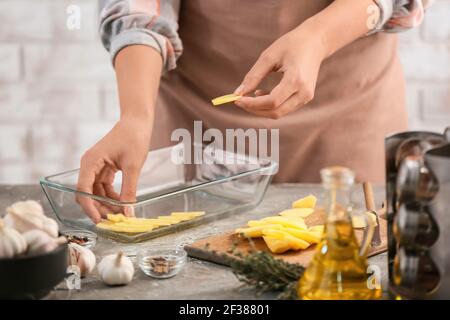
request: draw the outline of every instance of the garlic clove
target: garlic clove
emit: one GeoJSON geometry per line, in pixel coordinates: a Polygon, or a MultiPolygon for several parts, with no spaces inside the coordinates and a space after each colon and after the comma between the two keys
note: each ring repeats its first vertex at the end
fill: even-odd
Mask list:
{"type": "Polygon", "coordinates": [[[44,252],[45,248],[46,247],[48,243],[52,242],[52,238],[46,233],[38,229],[34,229],[23,233],[23,236],[28,246],[28,253],[40,253],[44,252]]]}
{"type": "Polygon", "coordinates": [[[7,213],[5,217],[5,224],[10,227],[15,229],[21,233],[36,229],[42,230],[46,232],[51,236],[55,238],[58,236],[59,228],[56,221],[44,215],[42,207],[38,202],[31,200],[15,203],[6,209],[7,213]]]}
{"type": "Polygon", "coordinates": [[[58,224],[55,220],[51,218],[45,217],[44,223],[43,230],[51,236],[55,238],[58,237],[59,232],[59,228],[58,224]]]}
{"type": "Polygon", "coordinates": [[[100,277],[105,284],[110,285],[125,285],[131,282],[134,274],[134,267],[132,261],[126,256],[124,256],[122,252],[117,253],[119,254],[114,254],[106,256],[102,259],[98,265],[98,270],[100,277]]]}
{"type": "Polygon", "coordinates": [[[44,220],[43,222],[42,216],[37,216],[29,215],[13,211],[9,211],[5,217],[5,223],[8,227],[13,228],[22,233],[30,230],[37,229],[43,229],[44,225],[44,220]]]}
{"type": "Polygon", "coordinates": [[[96,264],[96,258],[93,252],[89,249],[79,245],[75,243],[69,243],[69,262],[71,265],[75,265],[79,267],[81,277],[84,277],[91,273],[94,269],[96,264]]]}
{"type": "Polygon", "coordinates": [[[37,201],[31,200],[25,200],[27,201],[22,201],[16,202],[12,205],[7,208],[6,207],[6,212],[9,213],[25,213],[29,215],[34,215],[41,216],[45,215],[42,207],[37,201]]]}
{"type": "Polygon", "coordinates": [[[27,248],[27,244],[25,240],[21,234],[17,231],[5,225],[4,220],[0,218],[0,258],[11,258],[15,256],[19,255],[25,252],[27,248]]]}
{"type": "Polygon", "coordinates": [[[55,238],[52,237],[42,230],[34,229],[24,233],[23,236],[28,246],[28,253],[33,254],[42,254],[50,252],[54,250],[61,244],[65,243],[66,241],[65,237],[55,238]]]}

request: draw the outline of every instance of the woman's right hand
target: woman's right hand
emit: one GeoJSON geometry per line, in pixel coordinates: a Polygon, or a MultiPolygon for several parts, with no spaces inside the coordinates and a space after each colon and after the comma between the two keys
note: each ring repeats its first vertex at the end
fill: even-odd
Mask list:
{"type": "MultiPolygon", "coordinates": [[[[128,118],[119,120],[111,131],[85,153],[81,159],[81,163],[77,189],[83,192],[108,197],[116,200],[128,202],[136,201],[136,191],[139,175],[148,153],[151,133],[151,126],[148,119],[136,118],[128,118]],[[114,177],[117,171],[122,171],[122,183],[120,194],[115,191],[113,187],[114,177]]],[[[100,202],[84,196],[77,196],[77,201],[94,223],[100,222],[101,218],[112,211],[111,208],[100,202]]],[[[124,210],[125,216],[134,214],[128,210],[124,210]]]]}

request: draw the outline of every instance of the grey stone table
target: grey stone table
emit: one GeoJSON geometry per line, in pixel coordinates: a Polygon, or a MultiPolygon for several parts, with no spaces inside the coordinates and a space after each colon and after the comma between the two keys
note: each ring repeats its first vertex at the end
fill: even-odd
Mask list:
{"type": "MultiPolygon", "coordinates": [[[[189,258],[185,268],[175,277],[163,280],[157,280],[146,276],[140,271],[135,262],[136,272],[133,280],[128,286],[118,287],[107,287],[100,281],[96,272],[82,281],[80,290],[67,290],[63,288],[56,290],[49,295],[48,299],[271,299],[276,296],[272,293],[257,295],[253,289],[242,287],[229,268],[200,260],[189,258]]],[[[162,244],[172,244],[177,245],[186,244],[205,237],[235,228],[244,224],[249,220],[258,218],[277,213],[282,209],[290,207],[292,201],[310,193],[321,196],[322,191],[319,185],[309,184],[281,184],[270,186],[262,203],[256,208],[247,212],[231,217],[138,244],[128,245],[118,243],[100,237],[94,250],[98,260],[106,254],[122,250],[127,253],[133,254],[138,247],[155,247],[162,244]]],[[[3,215],[4,209],[12,203],[19,200],[32,199],[38,200],[42,203],[47,214],[53,215],[46,198],[38,185],[9,186],[3,185],[0,189],[0,216],[3,215]]],[[[387,263],[386,252],[369,259],[370,263],[380,266],[382,277],[382,286],[386,289],[387,275],[387,263]]],[[[354,193],[354,201],[359,208],[363,209],[363,197],[362,188],[357,187],[354,193]]],[[[375,198],[378,206],[384,198],[384,188],[378,185],[375,189],[375,198]]]]}

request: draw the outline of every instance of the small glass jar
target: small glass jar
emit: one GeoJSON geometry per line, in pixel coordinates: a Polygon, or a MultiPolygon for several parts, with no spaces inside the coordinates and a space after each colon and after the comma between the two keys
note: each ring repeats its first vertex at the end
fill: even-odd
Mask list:
{"type": "Polygon", "coordinates": [[[184,266],[187,260],[187,253],[182,247],[156,247],[154,248],[143,248],[137,251],[138,264],[141,270],[147,275],[154,278],[161,279],[171,278],[179,273],[184,266]]]}
{"type": "Polygon", "coordinates": [[[97,240],[97,236],[98,235],[93,232],[86,230],[71,229],[69,230],[64,230],[60,231],[61,235],[65,236],[66,237],[68,242],[72,242],[84,247],[91,249],[95,247],[97,240]]]}

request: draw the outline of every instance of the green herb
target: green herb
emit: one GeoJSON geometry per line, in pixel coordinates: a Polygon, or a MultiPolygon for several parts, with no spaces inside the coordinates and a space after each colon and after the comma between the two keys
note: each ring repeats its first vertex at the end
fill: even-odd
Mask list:
{"type": "Polygon", "coordinates": [[[297,299],[297,284],[304,271],[304,267],[296,264],[291,264],[279,259],[275,259],[271,254],[263,251],[253,251],[243,256],[238,252],[234,253],[236,258],[231,261],[231,267],[233,272],[239,280],[249,286],[256,288],[259,294],[266,291],[281,291],[277,298],[282,300],[297,299]]]}

